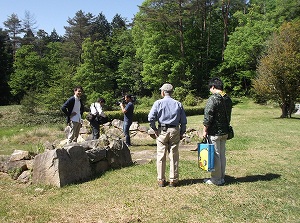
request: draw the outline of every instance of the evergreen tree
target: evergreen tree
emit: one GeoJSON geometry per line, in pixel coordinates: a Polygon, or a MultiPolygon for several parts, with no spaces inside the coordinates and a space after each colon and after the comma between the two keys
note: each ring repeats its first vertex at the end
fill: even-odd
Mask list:
{"type": "Polygon", "coordinates": [[[13,13],[12,15],[8,17],[8,18],[4,23],[5,28],[6,26],[6,30],[8,33],[12,42],[13,50],[13,57],[15,57],[16,51],[20,46],[21,40],[20,34],[23,32],[22,28],[21,21],[16,14],[13,13]]]}
{"type": "Polygon", "coordinates": [[[92,41],[96,41],[101,40],[106,41],[109,36],[110,36],[111,28],[109,23],[106,19],[106,17],[102,14],[104,13],[100,13],[97,17],[96,16],[92,22],[90,34],[91,38],[92,41]]]}
{"type": "Polygon", "coordinates": [[[6,105],[13,102],[12,96],[10,92],[10,88],[8,84],[8,81],[13,70],[13,54],[12,45],[9,38],[8,33],[0,29],[0,87],[1,91],[0,98],[0,105],[6,105]]]}
{"type": "MultiPolygon", "coordinates": [[[[75,49],[71,49],[72,54],[71,54],[74,59],[75,63],[76,61],[76,66],[81,63],[82,44],[86,38],[90,37],[91,31],[92,26],[93,28],[93,23],[94,16],[90,13],[85,14],[82,10],[78,10],[80,11],[76,12],[75,17],[71,19],[70,17],[67,21],[69,25],[64,27],[66,31],[65,33],[65,37],[66,41],[70,43],[68,46],[71,47],[75,47],[75,49]]],[[[68,51],[68,48],[64,49],[68,51]]]]}

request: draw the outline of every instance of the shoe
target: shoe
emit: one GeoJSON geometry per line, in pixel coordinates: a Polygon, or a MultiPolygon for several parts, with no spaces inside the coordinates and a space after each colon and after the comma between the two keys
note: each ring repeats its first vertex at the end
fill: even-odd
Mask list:
{"type": "Polygon", "coordinates": [[[178,186],[178,182],[170,182],[169,185],[169,187],[177,187],[178,186]]]}
{"type": "Polygon", "coordinates": [[[214,182],[210,179],[204,179],[204,181],[202,181],[206,184],[211,185],[217,185],[218,186],[222,184],[219,182],[214,182]]]}
{"type": "Polygon", "coordinates": [[[158,182],[158,186],[161,187],[165,187],[166,185],[166,181],[164,180],[159,180],[158,182]]]}
{"type": "Polygon", "coordinates": [[[220,184],[225,184],[225,181],[223,177],[220,182],[220,184]]]}

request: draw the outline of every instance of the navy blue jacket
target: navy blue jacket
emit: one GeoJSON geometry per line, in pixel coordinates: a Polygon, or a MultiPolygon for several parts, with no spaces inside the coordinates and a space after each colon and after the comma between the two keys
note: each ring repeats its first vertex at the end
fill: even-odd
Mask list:
{"type": "MultiPolygon", "coordinates": [[[[75,103],[75,96],[70,97],[66,102],[65,102],[61,108],[61,109],[63,112],[67,117],[67,123],[71,122],[70,121],[70,117],[75,103]]],[[[84,110],[84,106],[82,101],[80,98],[80,105],[81,103],[80,111],[82,117],[84,110]]]]}

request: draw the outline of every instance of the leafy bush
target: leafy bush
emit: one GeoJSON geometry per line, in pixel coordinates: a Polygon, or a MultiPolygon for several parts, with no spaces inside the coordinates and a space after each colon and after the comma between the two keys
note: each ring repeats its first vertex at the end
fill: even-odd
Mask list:
{"type": "MultiPolygon", "coordinates": [[[[140,123],[143,123],[148,122],[148,116],[150,109],[151,108],[145,108],[143,109],[135,109],[134,114],[134,121],[136,121],[140,123]]],[[[189,106],[184,108],[185,110],[186,116],[201,115],[203,114],[204,110],[204,108],[200,106],[189,106]]],[[[119,111],[106,111],[105,113],[107,114],[110,121],[114,119],[118,119],[123,120],[123,113],[119,111]]]]}
{"type": "Polygon", "coordinates": [[[31,93],[26,94],[21,101],[21,111],[24,113],[31,113],[35,114],[37,109],[38,105],[37,97],[36,97],[34,92],[29,92],[31,93]]]}

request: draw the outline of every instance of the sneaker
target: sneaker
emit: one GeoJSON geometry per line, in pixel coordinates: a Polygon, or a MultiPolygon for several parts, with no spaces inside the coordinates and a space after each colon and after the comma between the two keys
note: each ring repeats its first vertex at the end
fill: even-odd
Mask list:
{"type": "Polygon", "coordinates": [[[170,182],[169,185],[169,187],[177,187],[178,186],[178,182],[170,182]]]}
{"type": "Polygon", "coordinates": [[[221,183],[217,182],[217,183],[212,181],[211,179],[204,179],[204,181],[202,181],[206,184],[211,185],[221,185],[221,183]]]}
{"type": "Polygon", "coordinates": [[[166,185],[166,181],[164,180],[159,180],[158,182],[158,186],[161,187],[165,187],[166,185]]]}
{"type": "Polygon", "coordinates": [[[223,177],[220,182],[220,184],[225,184],[225,181],[223,177]]]}

